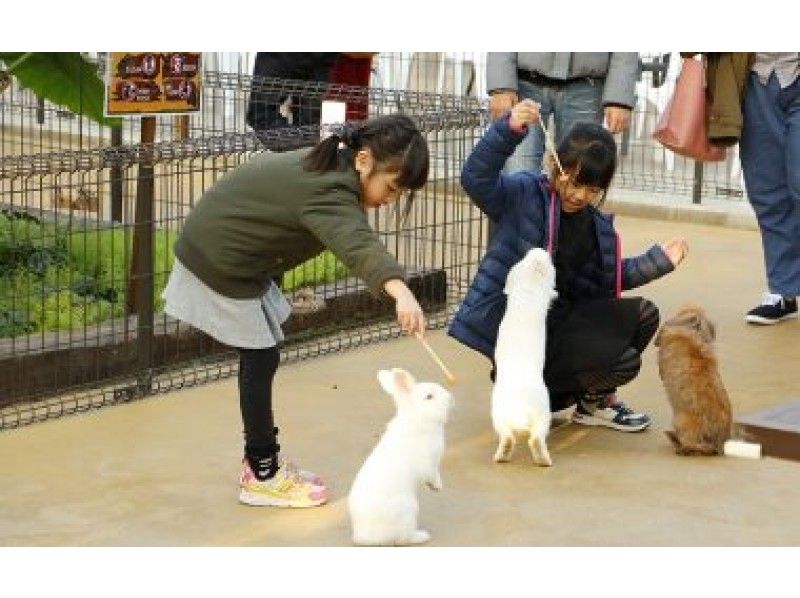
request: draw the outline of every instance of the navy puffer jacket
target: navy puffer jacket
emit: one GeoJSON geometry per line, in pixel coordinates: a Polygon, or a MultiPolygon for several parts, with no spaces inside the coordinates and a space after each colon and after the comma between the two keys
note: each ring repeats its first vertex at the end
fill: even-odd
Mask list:
{"type": "MultiPolygon", "coordinates": [[[[510,129],[507,116],[495,121],[468,157],[461,174],[461,184],[472,200],[496,225],[494,236],[463,301],[448,331],[457,340],[489,357],[493,357],[498,329],[505,310],[506,300],[503,290],[509,269],[533,247],[546,248],[551,254],[557,245],[560,210],[560,198],[552,189],[546,176],[534,171],[500,174],[504,164],[524,135],[510,129]]],[[[602,213],[592,207],[587,207],[594,217],[599,260],[585,263],[572,284],[575,295],[589,299],[618,297],[622,291],[638,287],[671,272],[675,268],[658,244],[639,257],[621,259],[621,244],[613,226],[613,217],[602,213]]]]}

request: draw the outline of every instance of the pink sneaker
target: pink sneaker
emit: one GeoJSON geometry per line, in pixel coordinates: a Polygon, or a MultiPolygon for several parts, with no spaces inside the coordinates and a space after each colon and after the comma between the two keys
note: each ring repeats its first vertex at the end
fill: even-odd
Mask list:
{"type": "Polygon", "coordinates": [[[299,508],[304,508],[318,506],[324,504],[328,499],[327,489],[323,486],[317,486],[301,477],[300,470],[282,466],[272,478],[262,481],[257,479],[245,458],[239,482],[240,488],[239,499],[242,503],[255,506],[269,506],[299,508]]]}
{"type": "Polygon", "coordinates": [[[295,472],[303,481],[308,482],[315,486],[326,488],[325,484],[321,477],[316,474],[306,470],[301,469],[298,465],[293,462],[288,460],[283,457],[279,457],[278,462],[281,469],[285,468],[290,471],[295,472]]]}

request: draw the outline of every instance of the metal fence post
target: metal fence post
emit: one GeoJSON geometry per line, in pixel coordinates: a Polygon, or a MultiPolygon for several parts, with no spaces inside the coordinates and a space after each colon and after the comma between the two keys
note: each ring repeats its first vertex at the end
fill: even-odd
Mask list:
{"type": "Polygon", "coordinates": [[[36,95],[36,99],[37,103],[36,110],[36,121],[38,125],[43,125],[45,121],[45,101],[44,97],[36,95]]]}
{"type": "Polygon", "coordinates": [[[703,169],[703,163],[700,161],[695,161],[694,166],[693,195],[693,204],[700,204],[702,195],[703,169]]]}
{"type": "MultiPolygon", "coordinates": [[[[111,215],[112,221],[121,223],[123,220],[123,189],[122,168],[120,164],[116,162],[111,166],[110,173],[110,193],[111,215]]],[[[122,146],[122,127],[111,127],[111,147],[116,148],[122,146]]]]}
{"type": "MultiPolygon", "coordinates": [[[[154,328],[154,212],[154,169],[152,155],[148,151],[139,166],[135,215],[133,247],[134,258],[131,278],[134,288],[135,311],[138,317],[137,324],[137,384],[139,396],[152,393],[154,328]]],[[[141,123],[141,140],[143,144],[151,144],[155,140],[156,117],[143,117],[141,123]]]]}

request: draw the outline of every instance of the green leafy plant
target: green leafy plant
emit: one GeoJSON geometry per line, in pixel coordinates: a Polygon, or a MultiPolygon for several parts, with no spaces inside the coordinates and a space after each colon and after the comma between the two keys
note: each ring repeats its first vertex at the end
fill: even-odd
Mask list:
{"type": "Polygon", "coordinates": [[[329,251],[325,251],[319,255],[309,260],[284,274],[282,284],[283,290],[288,292],[302,287],[334,282],[348,276],[348,268],[329,251]]]}
{"type": "MultiPolygon", "coordinates": [[[[132,232],[121,227],[67,232],[66,228],[53,222],[42,221],[23,213],[0,211],[0,337],[10,337],[37,332],[90,326],[111,317],[125,316],[125,297],[128,273],[131,266],[132,232]]],[[[301,287],[331,282],[348,276],[347,268],[328,251],[284,274],[283,287],[287,293],[301,287]]],[[[175,259],[172,249],[176,236],[172,231],[156,230],[154,234],[154,308],[157,314],[165,309],[161,294],[165,287],[175,259]]]]}
{"type": "Polygon", "coordinates": [[[0,52],[0,59],[5,65],[5,70],[0,75],[0,93],[13,75],[21,86],[29,89],[39,96],[48,100],[54,104],[64,106],[74,113],[83,115],[101,124],[115,127],[121,125],[121,119],[107,118],[103,116],[104,100],[104,84],[97,73],[97,67],[77,52],[0,52]]]}

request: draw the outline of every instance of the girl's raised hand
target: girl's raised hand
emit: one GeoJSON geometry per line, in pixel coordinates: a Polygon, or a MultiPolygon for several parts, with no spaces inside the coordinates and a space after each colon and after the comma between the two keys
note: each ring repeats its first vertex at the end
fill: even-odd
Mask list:
{"type": "Polygon", "coordinates": [[[518,129],[532,123],[538,123],[540,119],[540,104],[530,99],[526,99],[515,104],[511,110],[510,123],[510,127],[518,129]]]}
{"type": "Polygon", "coordinates": [[[672,263],[675,268],[681,263],[688,253],[688,246],[687,241],[683,238],[675,238],[660,244],[660,246],[672,263]]]}

